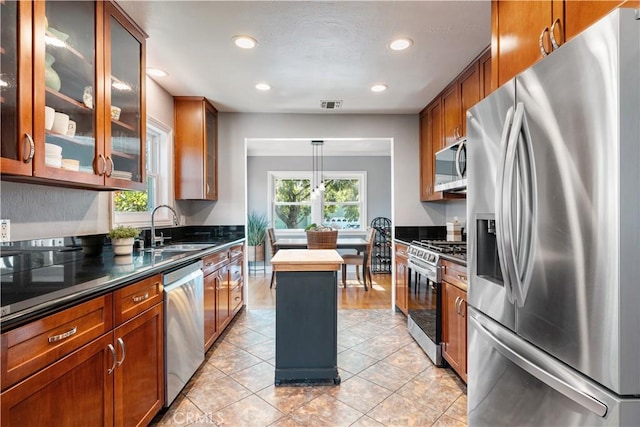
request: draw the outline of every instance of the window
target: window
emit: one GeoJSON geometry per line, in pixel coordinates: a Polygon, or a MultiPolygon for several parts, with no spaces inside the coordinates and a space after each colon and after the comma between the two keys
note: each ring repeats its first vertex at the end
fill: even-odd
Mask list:
{"type": "MultiPolygon", "coordinates": [[[[113,222],[117,224],[126,224],[138,226],[147,226],[151,220],[151,213],[156,206],[169,202],[170,176],[170,146],[171,130],[163,124],[151,118],[147,118],[147,135],[145,147],[147,185],[146,191],[113,191],[113,199],[114,215],[113,222]]],[[[171,219],[169,210],[159,210],[156,219],[158,224],[169,223],[171,219]]]]}
{"type": "Polygon", "coordinates": [[[325,186],[324,197],[313,200],[311,196],[311,172],[270,172],[269,186],[271,205],[270,211],[273,224],[275,229],[286,230],[301,230],[313,223],[322,223],[333,228],[342,229],[362,230],[366,220],[365,210],[366,204],[365,191],[366,172],[324,172],[324,182],[325,186]]]}

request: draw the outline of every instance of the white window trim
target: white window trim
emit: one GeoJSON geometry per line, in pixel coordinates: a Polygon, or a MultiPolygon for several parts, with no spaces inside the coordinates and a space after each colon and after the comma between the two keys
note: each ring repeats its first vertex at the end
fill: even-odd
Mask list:
{"type": "MultiPolygon", "coordinates": [[[[151,129],[155,128],[159,131],[160,137],[160,150],[165,150],[165,156],[160,156],[158,169],[161,174],[166,172],[166,180],[157,179],[157,186],[156,190],[159,197],[158,204],[174,204],[174,191],[173,184],[174,180],[173,155],[173,129],[169,126],[157,119],[147,115],[147,133],[151,129]]],[[[111,220],[112,226],[123,224],[136,227],[149,227],[151,224],[151,212],[123,213],[116,213],[115,209],[113,191],[110,196],[111,216],[111,220]]],[[[172,225],[173,221],[172,213],[167,209],[161,209],[156,213],[155,222],[157,226],[172,225]]]]}
{"type": "MultiPolygon", "coordinates": [[[[361,214],[361,229],[341,229],[339,234],[348,235],[362,235],[368,227],[367,204],[367,171],[324,171],[323,176],[324,179],[351,179],[356,178],[360,180],[361,214]]],[[[274,223],[273,213],[274,185],[275,179],[289,179],[300,178],[312,180],[312,173],[309,171],[268,171],[268,185],[267,204],[268,220],[272,226],[274,223]]],[[[276,229],[277,235],[289,236],[300,235],[305,231],[302,229],[276,229]]],[[[322,211],[321,199],[315,201],[311,201],[313,212],[314,204],[321,204],[316,207],[322,215],[322,211]]]]}

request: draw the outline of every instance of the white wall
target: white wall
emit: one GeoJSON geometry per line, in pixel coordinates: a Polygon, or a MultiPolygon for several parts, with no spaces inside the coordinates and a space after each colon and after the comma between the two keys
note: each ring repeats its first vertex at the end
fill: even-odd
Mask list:
{"type": "Polygon", "coordinates": [[[244,223],[246,215],[245,200],[245,181],[246,173],[245,150],[245,138],[308,138],[312,139],[335,138],[392,138],[394,142],[392,171],[393,175],[394,205],[393,220],[395,225],[445,225],[445,204],[423,203],[419,202],[419,130],[418,115],[360,115],[338,114],[268,114],[220,113],[218,117],[219,123],[219,200],[215,203],[191,202],[189,223],[215,225],[244,223]]]}

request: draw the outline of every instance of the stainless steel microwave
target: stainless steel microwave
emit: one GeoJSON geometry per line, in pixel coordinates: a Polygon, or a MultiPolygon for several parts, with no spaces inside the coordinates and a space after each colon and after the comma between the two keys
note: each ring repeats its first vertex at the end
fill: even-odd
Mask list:
{"type": "Polygon", "coordinates": [[[463,139],[439,151],[435,155],[435,191],[464,192],[467,186],[466,171],[466,139],[463,139]]]}

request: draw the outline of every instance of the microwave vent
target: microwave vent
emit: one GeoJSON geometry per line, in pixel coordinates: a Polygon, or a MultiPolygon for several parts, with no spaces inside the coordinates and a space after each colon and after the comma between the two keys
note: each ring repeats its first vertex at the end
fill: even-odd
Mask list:
{"type": "Polygon", "coordinates": [[[322,100],[321,103],[321,108],[329,110],[340,109],[342,105],[342,100],[322,100]]]}

